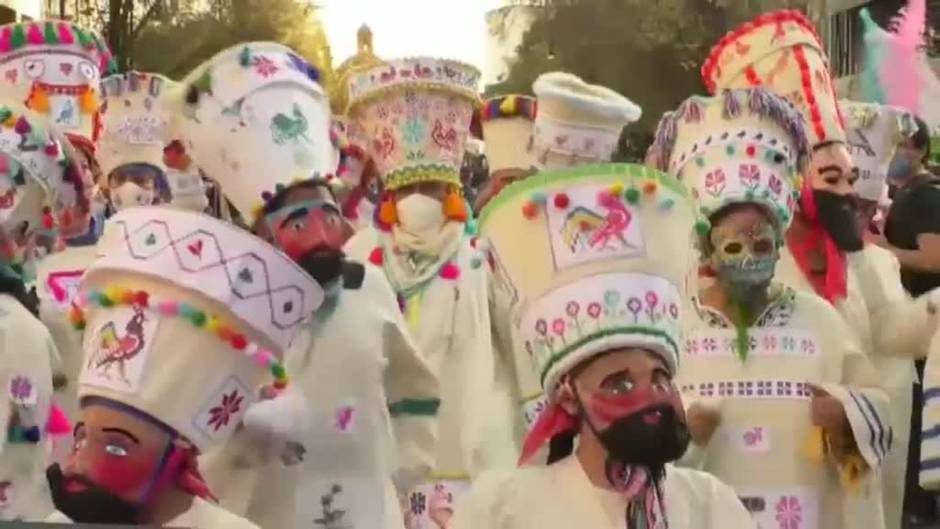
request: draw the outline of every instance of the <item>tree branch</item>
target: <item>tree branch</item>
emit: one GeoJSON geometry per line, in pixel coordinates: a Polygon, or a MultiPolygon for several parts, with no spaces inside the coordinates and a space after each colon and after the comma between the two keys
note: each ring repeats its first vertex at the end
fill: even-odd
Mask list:
{"type": "Polygon", "coordinates": [[[131,41],[135,40],[141,31],[162,6],[162,0],[155,0],[141,18],[134,28],[129,34],[128,40],[131,41]]]}

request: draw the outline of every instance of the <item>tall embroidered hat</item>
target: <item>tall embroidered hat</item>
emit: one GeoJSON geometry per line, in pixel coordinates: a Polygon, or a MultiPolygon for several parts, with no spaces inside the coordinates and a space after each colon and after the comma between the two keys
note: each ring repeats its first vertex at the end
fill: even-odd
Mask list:
{"type": "Polygon", "coordinates": [[[158,74],[133,71],[107,77],[102,81],[101,88],[103,103],[103,132],[98,144],[97,157],[105,177],[124,164],[148,164],[165,174],[164,148],[169,142],[169,109],[162,99],[173,92],[174,82],[158,74]]]}
{"type": "Polygon", "coordinates": [[[208,446],[224,441],[239,425],[246,409],[254,402],[264,384],[283,388],[288,380],[280,359],[304,321],[323,301],[322,289],[285,255],[244,230],[205,215],[166,208],[140,207],[121,211],[109,220],[98,246],[97,258],[84,275],[71,317],[76,326],[84,329],[83,346],[85,354],[79,381],[79,397],[101,397],[124,403],[160,420],[204,451],[208,446]]]}
{"type": "Polygon", "coordinates": [[[0,97],[19,101],[35,112],[47,116],[53,125],[65,131],[96,141],[100,132],[99,97],[100,78],[115,69],[111,53],[103,40],[95,33],[65,21],[47,20],[9,24],[0,27],[0,69],[3,73],[4,81],[0,90],[0,97]]]}
{"type": "Polygon", "coordinates": [[[295,180],[334,174],[339,163],[330,138],[331,116],[327,97],[319,82],[319,71],[290,48],[275,43],[256,42],[237,45],[219,53],[195,69],[182,81],[185,101],[184,118],[179,120],[174,137],[185,139],[188,151],[197,165],[220,184],[228,198],[246,218],[258,212],[264,200],[273,195],[278,184],[286,185],[295,180]]]}
{"type": "Polygon", "coordinates": [[[695,221],[693,208],[684,186],[672,177],[648,167],[623,164],[585,166],[568,171],[539,173],[508,186],[480,214],[480,234],[490,242],[490,252],[497,276],[515,292],[513,312],[517,332],[541,378],[546,394],[551,395],[562,374],[589,357],[617,348],[630,346],[647,348],[661,355],[672,372],[676,371],[680,333],[680,313],[692,251],[690,239],[695,221]]]}
{"type": "Polygon", "coordinates": [[[901,108],[877,104],[846,100],[841,100],[840,105],[845,115],[849,149],[859,170],[859,178],[854,185],[855,190],[860,198],[872,201],[881,201],[887,192],[887,171],[898,145],[915,133],[917,129],[913,114],[901,108]]]}
{"type": "Polygon", "coordinates": [[[27,234],[52,231],[57,223],[65,221],[67,225],[80,229],[84,222],[77,216],[83,216],[86,222],[89,209],[89,190],[80,172],[72,150],[63,134],[52,128],[46,118],[28,110],[20,104],[0,102],[0,224],[11,233],[26,223],[27,234]]]}
{"type": "Polygon", "coordinates": [[[706,87],[711,94],[717,94],[726,89],[764,86],[769,90],[790,100],[804,117],[811,146],[832,142],[845,142],[846,138],[843,123],[829,71],[828,58],[812,23],[800,11],[784,10],[764,14],[728,33],[714,46],[701,71],[706,87]]]}
{"type": "Polygon", "coordinates": [[[444,182],[459,187],[461,183],[459,173],[474,112],[479,105],[478,88],[480,72],[472,66],[450,60],[431,58],[408,58],[388,61],[384,64],[353,75],[349,83],[349,118],[365,137],[370,138],[369,151],[386,188],[392,190],[408,185],[429,181],[444,182]]]}
{"type": "Polygon", "coordinates": [[[702,215],[709,217],[725,207],[735,203],[754,203],[762,206],[776,223],[779,235],[783,234],[792,219],[799,194],[798,180],[809,154],[801,115],[788,101],[760,87],[747,89],[733,89],[715,97],[693,96],[682,103],[676,111],[665,114],[661,120],[647,159],[653,166],[676,177],[687,186],[702,215]]]}
{"type": "Polygon", "coordinates": [[[532,159],[540,169],[550,170],[588,164],[609,162],[616,150],[623,127],[639,120],[642,115],[641,108],[620,94],[605,87],[589,84],[571,74],[560,72],[542,74],[533,84],[533,89],[538,101],[538,113],[536,117],[532,146],[532,159]]]}
{"type": "Polygon", "coordinates": [[[510,95],[490,99],[485,102],[482,114],[482,124],[485,153],[491,174],[507,169],[515,169],[528,170],[532,165],[530,150],[533,137],[533,125],[537,110],[536,99],[520,95],[510,95]]]}

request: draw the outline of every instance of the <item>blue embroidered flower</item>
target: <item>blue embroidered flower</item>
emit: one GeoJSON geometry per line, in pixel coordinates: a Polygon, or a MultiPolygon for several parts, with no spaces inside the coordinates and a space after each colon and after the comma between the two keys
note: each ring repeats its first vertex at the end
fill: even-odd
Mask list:
{"type": "Polygon", "coordinates": [[[419,120],[410,119],[405,121],[402,130],[403,139],[408,143],[413,145],[421,143],[425,137],[425,124],[419,120]]]}

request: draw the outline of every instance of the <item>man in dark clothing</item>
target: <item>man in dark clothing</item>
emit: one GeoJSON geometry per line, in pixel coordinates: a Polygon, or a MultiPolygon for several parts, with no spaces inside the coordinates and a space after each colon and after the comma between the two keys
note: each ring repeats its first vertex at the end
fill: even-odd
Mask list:
{"type": "MultiPolygon", "coordinates": [[[[918,130],[906,143],[899,147],[888,173],[893,202],[885,224],[886,239],[901,265],[901,279],[906,290],[915,298],[940,286],[940,262],[934,262],[937,251],[925,246],[924,234],[940,234],[940,179],[926,170],[926,164],[930,156],[930,137],[926,123],[917,118],[918,130]]],[[[923,403],[922,384],[914,385],[913,407],[904,511],[911,528],[938,521],[937,503],[935,497],[919,486],[920,449],[923,403]]],[[[918,381],[923,379],[924,361],[917,361],[918,381]]],[[[931,244],[936,244],[940,239],[930,238],[931,244]]]]}

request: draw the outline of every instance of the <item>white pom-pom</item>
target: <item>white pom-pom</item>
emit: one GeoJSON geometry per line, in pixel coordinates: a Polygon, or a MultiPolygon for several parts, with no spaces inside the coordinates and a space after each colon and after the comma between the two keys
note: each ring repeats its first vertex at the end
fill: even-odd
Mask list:
{"type": "Polygon", "coordinates": [[[277,442],[300,442],[307,427],[310,414],[304,396],[300,390],[295,387],[290,387],[287,391],[272,399],[262,401],[252,405],[246,412],[243,421],[244,427],[253,433],[266,436],[277,442]]]}

